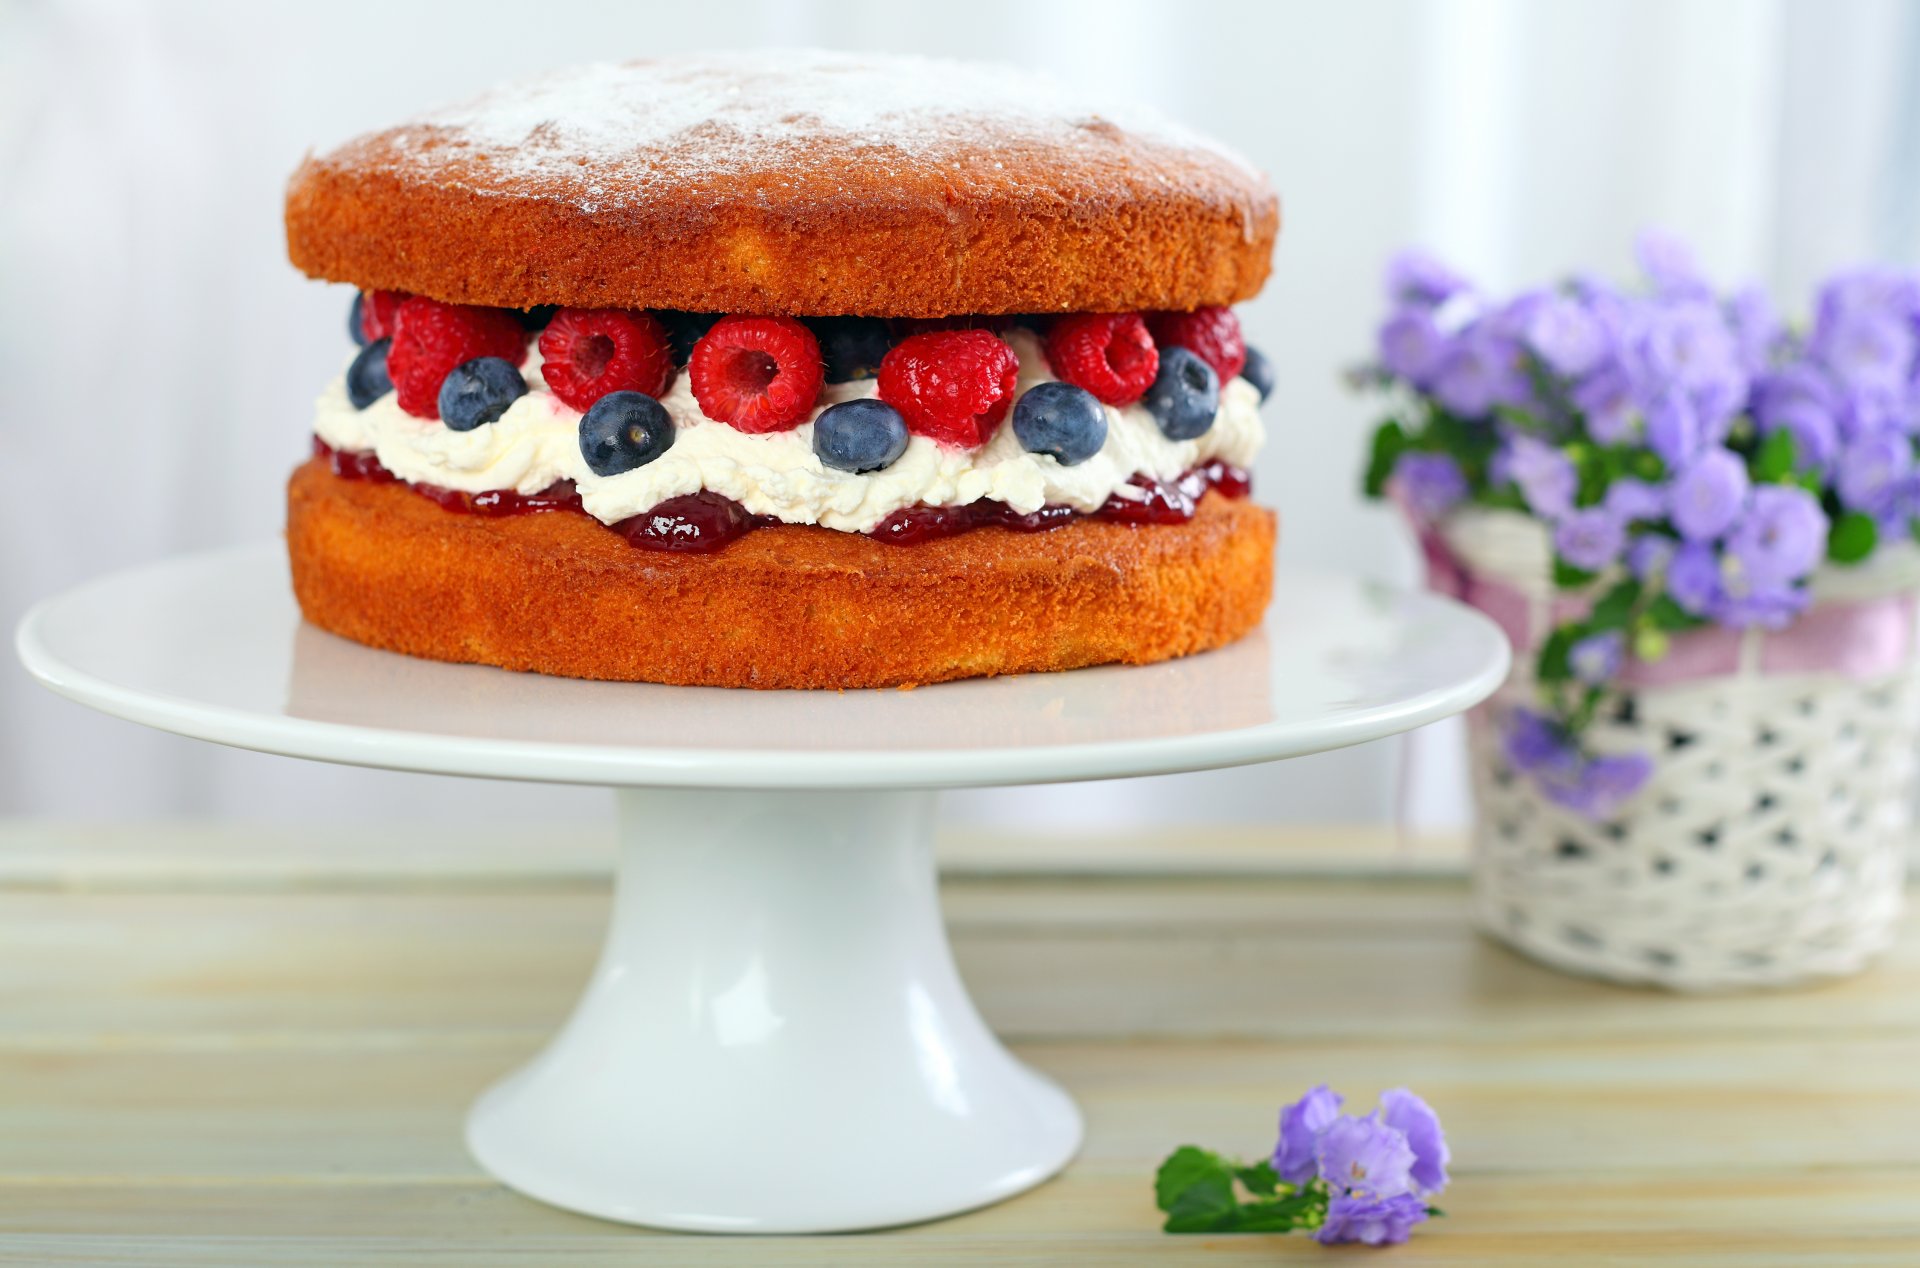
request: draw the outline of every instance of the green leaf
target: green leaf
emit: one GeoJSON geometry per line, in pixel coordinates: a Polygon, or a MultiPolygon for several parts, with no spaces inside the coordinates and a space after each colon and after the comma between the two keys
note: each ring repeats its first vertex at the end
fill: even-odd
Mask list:
{"type": "Polygon", "coordinates": [[[1230,1231],[1245,1232],[1287,1232],[1301,1226],[1310,1214],[1318,1214],[1319,1195],[1303,1192],[1289,1196],[1246,1203],[1240,1209],[1230,1231]]]}
{"type": "Polygon", "coordinates": [[[1666,476],[1666,465],[1658,455],[1649,450],[1639,450],[1632,456],[1630,473],[1643,480],[1657,483],[1666,476]]]}
{"type": "Polygon", "coordinates": [[[1220,1155],[1192,1146],[1183,1146],[1175,1151],[1160,1167],[1155,1178],[1155,1193],[1157,1206],[1168,1215],[1163,1230],[1172,1233],[1223,1231],[1237,1216],[1239,1203],[1234,1190],[1234,1165],[1220,1155]]]}
{"type": "Polygon", "coordinates": [[[1367,498],[1378,499],[1384,495],[1386,485],[1400,457],[1410,446],[1410,440],[1400,421],[1388,418],[1375,431],[1372,439],[1369,459],[1364,480],[1364,491],[1367,498]]]}
{"type": "Polygon", "coordinates": [[[1754,480],[1764,483],[1777,483],[1792,477],[1797,463],[1797,447],[1791,432],[1784,428],[1774,432],[1763,441],[1751,460],[1750,469],[1754,480]]]}
{"type": "Polygon", "coordinates": [[[1259,1197],[1273,1197],[1277,1195],[1280,1178],[1269,1160],[1263,1160],[1254,1165],[1238,1167],[1235,1172],[1236,1178],[1251,1193],[1259,1197]]]}
{"type": "Polygon", "coordinates": [[[1542,646],[1537,658],[1536,677],[1539,682],[1545,684],[1564,682],[1572,678],[1569,655],[1572,646],[1581,633],[1580,626],[1563,626],[1554,630],[1542,646]]]}
{"type": "Polygon", "coordinates": [[[1595,604],[1588,619],[1589,626],[1596,631],[1602,630],[1623,629],[1631,622],[1635,608],[1641,599],[1642,585],[1636,578],[1626,578],[1612,586],[1595,604]]]}
{"type": "Polygon", "coordinates": [[[1597,574],[1574,566],[1556,555],[1554,562],[1553,580],[1555,585],[1562,589],[1577,589],[1591,584],[1596,578],[1597,574]]]}
{"type": "Polygon", "coordinates": [[[1830,529],[1827,548],[1828,557],[1836,563],[1847,564],[1858,563],[1872,554],[1877,544],[1878,530],[1875,522],[1869,515],[1856,511],[1843,515],[1833,523],[1830,529]]]}
{"type": "Polygon", "coordinates": [[[1663,593],[1654,599],[1647,607],[1646,616],[1655,629],[1670,633],[1692,629],[1704,624],[1703,619],[1689,613],[1670,595],[1663,593]]]}

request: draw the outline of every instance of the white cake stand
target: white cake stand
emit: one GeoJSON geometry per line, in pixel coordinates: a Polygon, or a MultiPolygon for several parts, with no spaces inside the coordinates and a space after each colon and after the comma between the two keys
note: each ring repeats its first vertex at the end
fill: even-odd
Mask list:
{"type": "Polygon", "coordinates": [[[1415,728],[1473,706],[1504,678],[1509,653],[1495,626],[1474,612],[1430,595],[1313,576],[1284,576],[1265,629],[1221,652],[1161,665],[975,681],[902,692],[755,692],[582,682],[415,660],[341,641],[300,621],[277,543],[154,565],[92,583],[35,607],[20,626],[17,649],[28,670],[52,689],[103,712],[176,733],[270,753],[401,770],[611,786],[620,791],[621,851],[612,924],[599,964],[571,1019],[543,1053],[483,1095],[468,1117],[467,1142],[481,1165],[508,1185],[552,1204],[616,1220],[682,1230],[764,1232],[852,1230],[926,1220],[1002,1200],[1055,1174],[1078,1149],[1083,1123],[1068,1096],[1012,1057],[983,1023],[955,971],[938,908],[931,834],[937,788],[1096,779],[1204,769],[1304,755],[1415,728]]]}

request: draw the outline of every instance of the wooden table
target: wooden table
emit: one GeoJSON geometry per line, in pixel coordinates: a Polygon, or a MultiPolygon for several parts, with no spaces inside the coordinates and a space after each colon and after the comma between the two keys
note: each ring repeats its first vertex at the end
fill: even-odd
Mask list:
{"type": "Polygon", "coordinates": [[[80,830],[15,825],[0,832],[0,1264],[617,1264],[1276,1263],[1326,1254],[1305,1238],[1172,1238],[1158,1233],[1149,1180],[1160,1156],[1184,1141],[1253,1154],[1270,1147],[1275,1107],[1321,1079],[1362,1100],[1404,1081],[1444,1115],[1457,1157],[1448,1212],[1389,1260],[1401,1264],[1920,1264],[1920,929],[1867,977],[1807,992],[1683,999],[1580,982],[1534,966],[1470,934],[1457,855],[1443,845],[1406,854],[1373,833],[1214,833],[1183,843],[952,840],[946,902],[964,974],[996,1028],[1077,1094],[1090,1120],[1085,1153],[1062,1178],[1002,1206],[930,1226],[855,1237],[768,1240],[665,1237],[551,1210],[493,1185],[464,1156],[458,1128],[470,1098],[550,1034],[586,977],[606,909],[607,838],[460,840],[415,832],[244,833],[232,829],[80,830]]]}

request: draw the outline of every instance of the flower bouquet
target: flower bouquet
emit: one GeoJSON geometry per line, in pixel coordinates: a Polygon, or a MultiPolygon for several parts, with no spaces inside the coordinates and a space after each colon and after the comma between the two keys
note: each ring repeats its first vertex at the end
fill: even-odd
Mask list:
{"type": "Polygon", "coordinates": [[[1432,584],[1480,608],[1504,627],[1517,652],[1509,684],[1473,717],[1476,903],[1483,925],[1530,954],[1569,969],[1687,988],[1772,983],[1852,971],[1887,942],[1900,905],[1911,765],[1920,721],[1917,683],[1920,492],[1920,273],[1864,268],[1828,280],[1805,329],[1783,325],[1759,289],[1718,294],[1676,240],[1645,234],[1637,245],[1644,283],[1625,290],[1588,276],[1500,301],[1427,256],[1402,255],[1388,269],[1391,312],[1379,330],[1377,359],[1354,377],[1392,402],[1373,439],[1365,489],[1400,505],[1418,533],[1432,584]]]}

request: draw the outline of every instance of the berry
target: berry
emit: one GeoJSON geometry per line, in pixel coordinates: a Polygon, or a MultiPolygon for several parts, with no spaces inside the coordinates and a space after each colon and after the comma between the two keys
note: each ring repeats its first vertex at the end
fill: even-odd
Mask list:
{"type": "Polygon", "coordinates": [[[902,340],[884,358],[878,376],[879,397],[901,413],[910,431],[952,446],[975,447],[985,444],[1009,411],[1017,387],[1018,361],[1011,348],[991,332],[976,329],[921,333],[902,340]]]}
{"type": "Polygon", "coordinates": [[[1052,455],[1062,466],[1076,465],[1099,451],[1107,440],[1108,424],[1105,409],[1091,393],[1067,383],[1051,381],[1038,384],[1021,395],[1013,410],[1013,428],[1023,447],[1030,452],[1052,455]]]}
{"type": "Polygon", "coordinates": [[[440,417],[448,428],[464,432],[497,421],[513,402],[526,394],[527,386],[519,371],[504,359],[490,356],[473,359],[454,368],[443,380],[437,400],[440,417]]]}
{"type": "Polygon", "coordinates": [[[1198,355],[1213,368],[1221,384],[1227,383],[1240,374],[1247,358],[1247,353],[1238,319],[1231,309],[1223,307],[1205,307],[1189,312],[1160,312],[1152,315],[1149,324],[1153,338],[1161,348],[1182,347],[1198,355]]]}
{"type": "Polygon", "coordinates": [[[404,298],[397,311],[388,364],[401,408],[417,417],[436,418],[439,390],[446,375],[456,367],[478,357],[496,356],[517,367],[526,359],[526,335],[510,312],[498,309],[446,304],[417,295],[404,298]]]}
{"type": "Polygon", "coordinates": [[[1264,404],[1271,394],[1276,382],[1275,370],[1271,361],[1257,348],[1249,346],[1245,350],[1245,360],[1241,370],[1241,376],[1258,391],[1260,404],[1264,404]]]}
{"type": "Polygon", "coordinates": [[[818,341],[806,327],[793,318],[772,316],[728,316],[715,323],[695,346],[688,366],[692,392],[706,416],[751,434],[783,431],[798,426],[812,409],[823,384],[823,368],[818,341]]]}
{"type": "Polygon", "coordinates": [[[1213,425],[1219,406],[1219,380],[1212,366],[1195,353],[1183,347],[1168,347],[1161,357],[1159,373],[1142,399],[1142,404],[1155,419],[1159,429],[1166,438],[1177,441],[1191,440],[1205,434],[1213,425]]]}
{"type": "Polygon", "coordinates": [[[388,370],[388,355],[391,343],[391,337],[383,337],[365,346],[349,365],[345,378],[346,390],[350,401],[356,410],[364,410],[376,400],[393,390],[393,383],[388,370]]]}
{"type": "Polygon", "coordinates": [[[703,490],[666,499],[642,513],[612,525],[635,547],[680,553],[712,553],[765,522],[748,512],[742,505],[714,491],[703,490]]]}
{"type": "Polygon", "coordinates": [[[350,311],[349,332],[355,343],[364,346],[391,335],[394,330],[395,315],[404,295],[394,291],[374,291],[370,292],[357,292],[350,311]]]}
{"type": "Polygon", "coordinates": [[[1088,391],[1105,404],[1122,407],[1138,400],[1155,378],[1159,358],[1145,323],[1137,314],[1076,314],[1056,319],[1045,341],[1047,359],[1056,377],[1088,391]]]}
{"type": "Polygon", "coordinates": [[[657,310],[654,314],[667,332],[675,368],[684,368],[688,363],[694,346],[720,318],[721,314],[711,313],[694,313],[675,310],[657,310]]]}
{"type": "Polygon", "coordinates": [[[654,461],[674,443],[675,429],[671,416],[656,398],[634,391],[622,390],[603,396],[584,413],[579,426],[580,451],[590,470],[601,477],[617,475],[654,461]]]}
{"type": "Polygon", "coordinates": [[[905,451],[910,437],[905,421],[896,409],[880,400],[863,398],[843,402],[830,406],[815,419],[813,426],[813,450],[822,463],[829,468],[859,474],[880,470],[893,464],[905,451]]]}
{"type": "Polygon", "coordinates": [[[529,308],[514,310],[514,316],[527,331],[538,331],[547,326],[558,311],[557,305],[537,305],[529,308]]]}
{"type": "Polygon", "coordinates": [[[674,372],[666,332],[649,313],[623,310],[564,308],[554,314],[539,338],[543,376],[551,392],[566,405],[583,412],[610,392],[629,391],[657,397],[664,391],[674,372]]]}
{"type": "Polygon", "coordinates": [[[806,323],[816,336],[821,350],[827,384],[874,378],[891,344],[888,322],[880,319],[855,317],[812,318],[806,323]]]}

